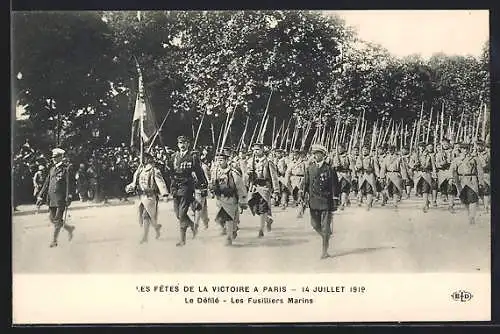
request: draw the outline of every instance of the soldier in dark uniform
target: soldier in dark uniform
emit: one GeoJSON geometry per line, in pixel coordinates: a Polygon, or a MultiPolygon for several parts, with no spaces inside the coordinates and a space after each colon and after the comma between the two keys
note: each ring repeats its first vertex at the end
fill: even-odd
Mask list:
{"type": "Polygon", "coordinates": [[[329,257],[328,251],[329,245],[329,240],[332,234],[332,225],[333,213],[337,208],[336,203],[340,194],[339,181],[335,169],[329,164],[324,161],[328,153],[327,149],[322,145],[315,144],[311,146],[311,151],[316,161],[307,166],[303,186],[303,194],[309,196],[309,205],[312,228],[322,237],[322,251],[321,260],[329,257]]]}
{"type": "Polygon", "coordinates": [[[180,231],[180,239],[176,246],[184,246],[186,242],[186,234],[187,228],[191,228],[195,237],[197,231],[194,223],[191,219],[188,214],[190,208],[195,199],[194,195],[196,186],[200,189],[200,196],[207,196],[207,181],[199,159],[196,155],[189,151],[189,140],[184,136],[179,136],[178,142],[179,151],[174,153],[168,163],[169,168],[172,172],[171,177],[171,192],[173,196],[174,208],[176,216],[179,221],[180,231]],[[196,177],[196,182],[193,176],[193,171],[196,177]]]}
{"type": "Polygon", "coordinates": [[[68,233],[70,242],[72,240],[75,227],[65,223],[64,214],[71,202],[73,193],[74,179],[71,174],[70,166],[63,161],[64,157],[65,151],[59,148],[55,148],[52,152],[53,166],[50,170],[48,175],[42,188],[38,194],[37,202],[37,206],[40,206],[45,200],[49,208],[49,217],[54,226],[53,239],[49,247],[56,247],[58,244],[58,238],[61,228],[64,228],[68,233]]]}

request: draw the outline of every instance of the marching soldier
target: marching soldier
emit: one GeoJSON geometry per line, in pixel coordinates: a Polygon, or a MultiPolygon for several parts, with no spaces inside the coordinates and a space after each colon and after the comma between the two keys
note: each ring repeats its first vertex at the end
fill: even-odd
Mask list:
{"type": "Polygon", "coordinates": [[[264,155],[263,146],[260,142],[253,145],[253,156],[248,160],[247,165],[249,184],[248,205],[253,215],[258,215],[260,218],[260,227],[258,236],[263,238],[264,234],[263,230],[266,225],[267,231],[270,232],[273,221],[271,217],[271,193],[275,199],[279,196],[279,184],[278,177],[275,165],[264,155]]]}
{"type": "Polygon", "coordinates": [[[341,201],[340,210],[344,210],[348,203],[349,195],[351,190],[351,186],[352,174],[354,171],[354,166],[355,162],[351,158],[343,145],[339,145],[337,149],[337,154],[334,155],[332,164],[336,171],[339,178],[339,183],[341,194],[341,201]]]}
{"type": "Polygon", "coordinates": [[[441,194],[448,202],[448,208],[450,212],[453,212],[454,202],[454,198],[457,194],[454,186],[450,169],[451,163],[453,159],[452,151],[449,146],[449,142],[445,137],[441,144],[436,153],[435,157],[435,161],[437,173],[437,186],[438,190],[441,194]],[[452,195],[451,199],[448,195],[452,195]]]}
{"type": "Polygon", "coordinates": [[[480,195],[483,199],[483,204],[485,209],[489,211],[490,205],[490,198],[491,190],[490,177],[491,161],[491,157],[489,149],[489,144],[485,144],[488,146],[485,149],[484,143],[478,140],[477,145],[477,150],[478,160],[480,164],[479,168],[482,168],[484,183],[484,187],[480,188],[480,195]]]}
{"type": "Polygon", "coordinates": [[[285,210],[288,205],[289,197],[290,193],[287,187],[286,178],[286,173],[289,162],[288,163],[288,158],[285,154],[285,151],[281,149],[277,149],[277,170],[281,193],[281,208],[285,210]]]}
{"type": "Polygon", "coordinates": [[[462,143],[460,146],[459,155],[451,164],[450,169],[458,189],[458,194],[462,203],[466,206],[470,225],[475,223],[477,204],[479,199],[480,189],[484,187],[483,169],[481,165],[480,159],[471,156],[468,144],[462,143]]]}
{"type": "Polygon", "coordinates": [[[387,202],[387,195],[386,191],[385,180],[380,176],[381,166],[385,159],[387,147],[384,143],[383,145],[377,148],[374,158],[375,164],[375,171],[377,178],[376,188],[377,194],[377,201],[382,197],[382,201],[381,206],[385,206],[387,202]]]}
{"type": "Polygon", "coordinates": [[[156,233],[156,239],[160,238],[160,232],[162,225],[158,223],[158,207],[159,195],[166,198],[168,195],[168,191],[160,169],[154,165],[154,157],[150,153],[146,152],[143,155],[143,162],[134,173],[132,182],[126,186],[126,192],[131,193],[136,192],[139,197],[138,213],[139,215],[139,223],[143,228],[143,236],[140,242],[142,244],[147,243],[148,241],[150,225],[152,225],[156,233]]]}
{"type": "MultiPolygon", "coordinates": [[[[428,212],[430,203],[429,197],[432,193],[433,189],[436,189],[436,183],[435,179],[436,173],[435,159],[432,153],[432,144],[427,145],[427,149],[418,154],[416,158],[415,165],[414,179],[415,189],[416,193],[423,194],[424,205],[422,209],[424,213],[428,212]]],[[[425,144],[421,144],[421,146],[425,146],[425,144]]]]}
{"type": "Polygon", "coordinates": [[[247,192],[242,173],[229,163],[230,154],[225,149],[222,152],[216,155],[215,167],[213,170],[213,176],[210,182],[210,190],[215,194],[216,198],[217,213],[215,220],[227,231],[226,245],[230,246],[237,235],[239,216],[239,210],[243,210],[247,208],[247,192]]]}
{"type": "Polygon", "coordinates": [[[36,200],[37,196],[37,195],[43,186],[46,177],[45,166],[41,165],[38,166],[38,171],[34,174],[33,179],[33,195],[36,200]]]}
{"type": "MultiPolygon", "coordinates": [[[[192,203],[197,203],[200,205],[197,205],[198,210],[194,210],[195,214],[195,218],[194,222],[195,226],[195,230],[198,231],[199,225],[201,219],[205,228],[207,230],[209,221],[207,203],[207,194],[204,196],[202,196],[202,190],[198,189],[201,187],[197,187],[199,188],[195,190],[195,201],[192,203]]],[[[205,180],[210,180],[210,169],[208,165],[207,157],[200,157],[200,164],[205,176],[205,180]]],[[[192,153],[196,155],[198,152],[193,151],[192,153]]],[[[195,174],[194,176],[196,179],[196,184],[198,181],[195,174]]]]}
{"type": "Polygon", "coordinates": [[[325,162],[325,159],[328,153],[327,149],[323,145],[315,144],[311,146],[311,151],[315,158],[315,162],[307,166],[303,185],[303,194],[309,196],[309,208],[311,220],[311,224],[313,228],[322,238],[322,250],[321,259],[328,258],[329,240],[332,234],[332,227],[333,213],[337,208],[336,202],[341,191],[337,174],[332,165],[325,162]]]}
{"type": "Polygon", "coordinates": [[[406,199],[410,199],[411,191],[411,190],[413,186],[413,169],[409,166],[411,166],[410,162],[411,158],[409,147],[405,146],[401,148],[401,158],[406,170],[408,178],[404,182],[405,191],[406,195],[406,199]]]}
{"type": "Polygon", "coordinates": [[[373,205],[373,197],[376,192],[377,187],[375,171],[375,161],[374,157],[370,154],[370,150],[365,146],[363,146],[361,155],[359,155],[355,165],[356,170],[359,176],[358,206],[362,206],[362,197],[366,195],[367,201],[367,212],[371,209],[373,205]]]}
{"type": "Polygon", "coordinates": [[[198,157],[188,150],[189,142],[185,136],[179,136],[177,141],[179,150],[173,154],[168,164],[172,176],[171,189],[174,205],[174,210],[179,223],[180,241],[175,245],[183,247],[186,243],[186,232],[189,227],[193,232],[193,238],[197,233],[196,227],[188,214],[189,210],[195,199],[194,195],[196,186],[200,191],[200,196],[206,196],[207,190],[206,191],[207,181],[201,163],[198,157]],[[193,171],[196,177],[196,182],[193,176],[193,171]]]}
{"type": "MultiPolygon", "coordinates": [[[[352,152],[351,153],[350,158],[354,165],[354,169],[351,180],[351,189],[354,193],[354,197],[359,199],[358,195],[359,189],[359,181],[360,175],[358,175],[358,171],[357,171],[355,166],[357,161],[360,156],[359,150],[357,146],[352,148],[352,152]]],[[[348,203],[350,202],[348,197],[348,203]]],[[[360,204],[362,203],[357,203],[360,204]]]]}
{"type": "Polygon", "coordinates": [[[382,163],[380,173],[380,178],[385,181],[387,191],[389,198],[394,199],[394,206],[397,208],[399,202],[400,202],[403,191],[403,187],[404,183],[408,178],[405,166],[403,162],[401,156],[395,153],[396,148],[393,144],[389,146],[389,151],[382,163]]]}
{"type": "Polygon", "coordinates": [[[74,181],[70,171],[70,165],[64,162],[65,151],[59,148],[54,148],[52,152],[53,167],[50,168],[48,176],[38,194],[37,203],[38,207],[45,201],[49,208],[49,217],[54,227],[52,244],[50,244],[50,248],[58,246],[58,235],[63,227],[68,233],[69,241],[72,240],[75,227],[66,223],[65,218],[65,214],[72,200],[74,181]]]}
{"type": "Polygon", "coordinates": [[[305,173],[306,165],[304,157],[302,157],[297,149],[292,150],[292,158],[288,166],[285,177],[285,183],[290,194],[292,198],[292,205],[295,206],[298,202],[298,207],[297,218],[301,218],[303,214],[305,208],[305,204],[302,200],[302,195],[301,193],[303,186],[302,184],[304,179],[305,173]]]}

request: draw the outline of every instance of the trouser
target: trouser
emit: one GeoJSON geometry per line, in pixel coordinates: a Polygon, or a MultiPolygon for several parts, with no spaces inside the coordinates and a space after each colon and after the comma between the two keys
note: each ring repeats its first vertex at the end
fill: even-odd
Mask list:
{"type": "Polygon", "coordinates": [[[53,225],[54,225],[53,238],[53,242],[57,242],[57,239],[60,232],[61,228],[63,228],[69,232],[74,228],[70,225],[65,223],[64,219],[64,215],[66,208],[65,206],[60,206],[58,207],[49,207],[49,218],[53,225]]]}
{"type": "Polygon", "coordinates": [[[209,220],[208,216],[207,201],[207,197],[202,197],[200,198],[201,210],[196,210],[195,213],[195,225],[199,225],[200,220],[202,220],[206,227],[208,224],[209,220]]]}

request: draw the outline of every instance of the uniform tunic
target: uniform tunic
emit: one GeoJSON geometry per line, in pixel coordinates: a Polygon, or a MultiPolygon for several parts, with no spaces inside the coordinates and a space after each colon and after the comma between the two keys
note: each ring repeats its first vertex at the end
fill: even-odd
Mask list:
{"type": "Polygon", "coordinates": [[[417,193],[430,193],[431,189],[435,188],[434,182],[431,176],[436,173],[435,161],[433,155],[425,151],[415,157],[414,178],[415,189],[417,193]]]}
{"type": "Polygon", "coordinates": [[[484,179],[483,170],[480,166],[480,162],[477,158],[469,156],[459,156],[452,161],[450,169],[457,185],[459,198],[466,204],[474,203],[478,201],[479,191],[479,186],[484,186],[484,179]]]}
{"type": "Polygon", "coordinates": [[[276,192],[280,190],[278,176],[275,165],[265,156],[259,158],[254,156],[247,161],[247,170],[249,174],[249,182],[250,184],[248,198],[248,205],[252,212],[252,214],[257,214],[259,215],[265,213],[271,214],[271,209],[269,204],[271,199],[271,192],[276,192]]]}
{"type": "Polygon", "coordinates": [[[183,154],[180,152],[175,152],[168,163],[168,166],[171,171],[171,191],[174,198],[174,209],[177,218],[180,222],[182,228],[186,227],[192,223],[192,222],[188,215],[188,210],[194,199],[195,188],[205,189],[207,185],[207,181],[199,158],[191,152],[188,151],[183,154]]]}
{"type": "Polygon", "coordinates": [[[237,220],[239,213],[239,203],[247,203],[247,191],[243,180],[243,176],[241,172],[230,166],[226,168],[217,167],[213,169],[213,177],[210,183],[210,187],[216,196],[216,205],[217,209],[216,216],[216,221],[223,223],[226,221],[233,221],[237,220]]]}
{"type": "Polygon", "coordinates": [[[369,194],[373,194],[376,190],[376,177],[374,172],[375,170],[375,161],[373,156],[369,155],[359,155],[356,161],[355,168],[359,176],[359,189],[364,195],[369,194]]]}
{"type": "Polygon", "coordinates": [[[478,161],[483,172],[484,188],[483,190],[482,188],[482,194],[479,194],[485,196],[483,195],[489,196],[491,193],[490,173],[491,167],[491,156],[489,151],[487,150],[478,153],[478,161]]]}
{"type": "Polygon", "coordinates": [[[385,158],[382,163],[380,173],[380,178],[384,179],[385,177],[388,185],[393,184],[397,189],[401,194],[403,190],[403,180],[408,178],[405,164],[403,163],[402,159],[399,155],[395,154],[387,154],[385,158]]]}
{"type": "Polygon", "coordinates": [[[157,222],[158,214],[158,195],[166,195],[168,192],[166,184],[159,169],[151,164],[147,164],[147,165],[139,167],[134,174],[132,183],[131,184],[139,196],[139,200],[138,211],[140,224],[142,225],[145,218],[151,219],[154,224],[157,222]]]}
{"type": "Polygon", "coordinates": [[[58,163],[50,169],[49,173],[39,193],[38,197],[45,199],[49,208],[49,214],[51,222],[57,225],[63,225],[63,215],[68,203],[66,203],[70,200],[69,195],[73,193],[74,181],[70,171],[70,166],[63,163],[58,163]]]}
{"type": "Polygon", "coordinates": [[[311,218],[311,224],[315,230],[322,233],[323,235],[328,236],[332,234],[331,225],[332,213],[337,210],[337,206],[334,200],[341,194],[338,177],[334,168],[329,164],[323,161],[321,164],[313,163],[307,166],[304,180],[303,193],[309,195],[309,206],[311,218]]]}
{"type": "Polygon", "coordinates": [[[438,189],[441,189],[443,185],[446,185],[445,182],[449,181],[452,176],[450,170],[450,166],[453,159],[451,150],[442,150],[437,152],[435,156],[435,161],[437,173],[437,185],[438,189]]]}
{"type": "Polygon", "coordinates": [[[285,182],[290,192],[294,193],[293,192],[302,188],[302,184],[304,179],[306,165],[303,159],[296,159],[296,160],[292,160],[289,164],[287,169],[285,178],[285,182]]]}

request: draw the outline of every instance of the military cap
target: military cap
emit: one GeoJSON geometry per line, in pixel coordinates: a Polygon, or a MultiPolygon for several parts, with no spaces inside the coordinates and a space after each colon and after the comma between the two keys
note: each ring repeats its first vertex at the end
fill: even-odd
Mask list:
{"type": "Polygon", "coordinates": [[[297,148],[292,148],[291,152],[298,153],[301,151],[297,148]]]}
{"type": "Polygon", "coordinates": [[[154,159],[154,157],[151,153],[147,152],[143,152],[143,157],[148,157],[152,159],[154,159]]]}
{"type": "Polygon", "coordinates": [[[189,139],[185,136],[182,135],[177,138],[177,142],[179,143],[183,142],[184,143],[189,143],[189,139]]]}
{"type": "Polygon", "coordinates": [[[325,146],[324,146],[320,144],[313,144],[311,147],[311,153],[317,152],[321,152],[325,154],[326,156],[328,153],[328,151],[325,146]]]}
{"type": "Polygon", "coordinates": [[[63,156],[65,153],[66,152],[62,149],[58,148],[54,148],[52,151],[52,157],[63,156]]]}
{"type": "Polygon", "coordinates": [[[39,165],[38,168],[39,171],[41,171],[45,169],[45,166],[41,165],[39,165]]]}
{"type": "Polygon", "coordinates": [[[262,142],[257,142],[253,144],[252,147],[253,148],[263,148],[263,146],[264,146],[262,142]]]}
{"type": "Polygon", "coordinates": [[[214,156],[219,157],[224,157],[229,158],[231,155],[231,151],[227,148],[225,148],[221,150],[214,156]]]}
{"type": "Polygon", "coordinates": [[[420,147],[425,147],[426,145],[427,144],[423,142],[419,142],[418,145],[420,147]]]}

